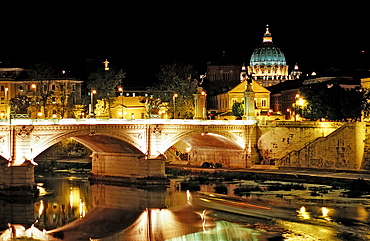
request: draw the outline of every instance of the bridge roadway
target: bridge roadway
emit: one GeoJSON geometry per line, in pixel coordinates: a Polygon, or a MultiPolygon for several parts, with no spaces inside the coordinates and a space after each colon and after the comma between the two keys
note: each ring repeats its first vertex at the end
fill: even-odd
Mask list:
{"type": "Polygon", "coordinates": [[[12,119],[0,121],[0,155],[4,158],[3,164],[0,168],[0,191],[12,187],[18,187],[33,186],[34,182],[33,171],[34,160],[38,155],[51,146],[67,138],[72,138],[81,143],[93,151],[92,156],[92,178],[99,180],[153,184],[159,184],[167,181],[164,169],[164,154],[167,149],[184,138],[191,136],[208,134],[214,138],[222,138],[236,146],[242,151],[249,148],[242,158],[244,163],[251,162],[251,146],[255,144],[257,138],[252,138],[252,133],[256,123],[254,120],[239,120],[235,121],[217,120],[190,120],[140,119],[136,120],[116,119],[12,119]]]}

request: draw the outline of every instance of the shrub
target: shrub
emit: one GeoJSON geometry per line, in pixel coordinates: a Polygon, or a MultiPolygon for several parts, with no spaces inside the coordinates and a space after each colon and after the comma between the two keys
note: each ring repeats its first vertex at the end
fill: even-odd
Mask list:
{"type": "Polygon", "coordinates": [[[215,192],[221,194],[227,194],[227,192],[228,190],[226,185],[222,184],[217,184],[214,188],[215,192]]]}

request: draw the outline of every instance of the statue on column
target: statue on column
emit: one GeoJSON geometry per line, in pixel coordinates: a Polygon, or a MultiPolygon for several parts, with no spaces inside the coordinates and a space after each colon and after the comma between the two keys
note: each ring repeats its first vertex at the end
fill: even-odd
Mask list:
{"type": "Polygon", "coordinates": [[[246,80],[245,79],[246,83],[245,90],[248,91],[253,91],[252,81],[253,77],[253,73],[249,74],[248,73],[246,80]]]}

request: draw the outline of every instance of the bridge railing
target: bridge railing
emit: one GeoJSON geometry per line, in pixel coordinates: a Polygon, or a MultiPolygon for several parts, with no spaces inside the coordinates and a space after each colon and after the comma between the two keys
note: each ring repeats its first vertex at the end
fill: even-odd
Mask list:
{"type": "Polygon", "coordinates": [[[193,124],[194,125],[251,125],[256,124],[256,120],[201,120],[179,119],[100,119],[96,118],[84,119],[80,119],[66,118],[64,119],[4,119],[0,120],[0,125],[81,125],[86,124],[86,125],[109,124],[170,124],[179,125],[184,124],[189,125],[193,124]]]}

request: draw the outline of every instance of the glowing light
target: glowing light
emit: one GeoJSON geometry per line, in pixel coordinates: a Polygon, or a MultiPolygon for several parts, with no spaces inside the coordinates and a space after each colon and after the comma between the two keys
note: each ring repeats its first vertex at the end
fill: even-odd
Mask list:
{"type": "Polygon", "coordinates": [[[296,212],[298,212],[298,216],[304,219],[310,219],[310,213],[306,211],[306,210],[305,206],[302,206],[299,211],[296,212]]]}
{"type": "Polygon", "coordinates": [[[83,218],[84,217],[86,213],[86,209],[85,204],[82,200],[83,199],[80,199],[79,208],[79,214],[80,218],[83,218]]]}
{"type": "Polygon", "coordinates": [[[321,207],[322,217],[326,219],[326,220],[330,220],[329,216],[328,215],[330,211],[330,209],[326,207],[322,207],[322,209],[321,207]]]}
{"type": "Polygon", "coordinates": [[[206,227],[205,229],[206,225],[206,221],[205,216],[206,209],[204,209],[202,213],[200,213],[201,220],[203,221],[202,224],[203,232],[206,233],[206,227]]]}
{"type": "Polygon", "coordinates": [[[186,191],[187,198],[187,202],[190,206],[192,204],[191,201],[191,194],[189,190],[186,191]]]}
{"type": "Polygon", "coordinates": [[[40,218],[44,210],[44,207],[43,200],[40,200],[40,204],[38,214],[38,215],[40,218]]]}

